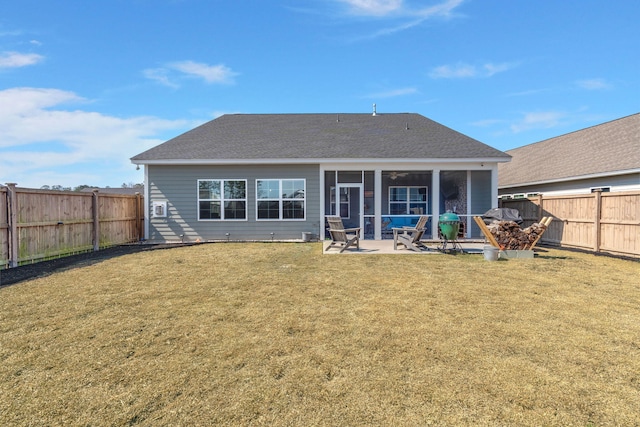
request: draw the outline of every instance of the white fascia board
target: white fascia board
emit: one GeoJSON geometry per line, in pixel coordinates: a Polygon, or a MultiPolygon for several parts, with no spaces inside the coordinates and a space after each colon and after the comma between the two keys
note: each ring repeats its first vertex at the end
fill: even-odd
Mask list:
{"type": "Polygon", "coordinates": [[[510,161],[510,158],[503,158],[498,158],[405,158],[391,158],[387,159],[373,158],[367,158],[355,159],[351,158],[335,159],[320,158],[298,159],[184,159],[162,160],[131,160],[132,164],[151,165],[231,165],[254,164],[381,164],[385,165],[394,164],[450,164],[454,163],[458,164],[481,163],[502,163],[510,161]]]}
{"type": "Polygon", "coordinates": [[[638,169],[633,169],[599,173],[577,176],[573,176],[569,177],[546,180],[526,182],[522,183],[518,183],[503,185],[498,186],[499,189],[537,185],[548,184],[562,182],[574,181],[606,177],[613,176],[625,175],[629,174],[640,173],[640,168],[638,169]]]}
{"type": "Polygon", "coordinates": [[[398,162],[391,160],[365,163],[363,162],[355,161],[340,163],[331,161],[320,163],[320,168],[322,171],[327,170],[337,170],[341,171],[356,170],[372,170],[395,171],[429,171],[437,169],[442,171],[449,170],[497,170],[497,162],[481,162],[477,161],[465,163],[466,162],[431,162],[427,161],[421,162],[413,160],[409,162],[407,161],[398,162]]]}

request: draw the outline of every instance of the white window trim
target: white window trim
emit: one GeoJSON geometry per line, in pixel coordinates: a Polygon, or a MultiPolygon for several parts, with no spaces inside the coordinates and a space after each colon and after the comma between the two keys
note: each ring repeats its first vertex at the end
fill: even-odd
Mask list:
{"type": "Polygon", "coordinates": [[[234,179],[206,178],[197,180],[197,207],[197,215],[198,221],[214,222],[227,221],[248,221],[248,217],[247,180],[245,179],[234,179]],[[217,219],[213,218],[200,218],[200,201],[218,201],[214,199],[200,199],[200,181],[219,181],[221,184],[221,196],[220,200],[221,218],[217,219]],[[228,181],[243,181],[245,184],[245,199],[224,199],[224,184],[228,181]],[[245,201],[245,218],[232,218],[226,219],[224,216],[225,209],[224,208],[224,203],[230,201],[245,201]]]}
{"type": "Polygon", "coordinates": [[[306,178],[260,178],[256,179],[255,186],[256,190],[255,195],[256,199],[255,210],[255,215],[256,221],[262,222],[277,221],[296,221],[298,222],[307,220],[307,201],[306,178]],[[282,185],[283,181],[303,181],[304,198],[286,199],[282,199],[282,185]],[[278,198],[272,198],[264,199],[258,198],[258,181],[278,181],[279,187],[278,198]],[[258,206],[260,201],[278,201],[279,205],[279,218],[259,218],[258,211],[258,206]],[[303,201],[303,218],[283,218],[283,201],[303,201]]]}

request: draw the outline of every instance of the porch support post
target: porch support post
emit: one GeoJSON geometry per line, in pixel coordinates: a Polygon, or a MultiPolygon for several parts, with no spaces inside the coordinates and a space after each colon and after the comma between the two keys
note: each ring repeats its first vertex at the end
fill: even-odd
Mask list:
{"type": "Polygon", "coordinates": [[[381,221],[382,215],[382,169],[374,169],[374,211],[375,215],[374,220],[374,240],[382,240],[382,225],[381,227],[382,219],[381,221]]]}
{"type": "Polygon", "coordinates": [[[432,196],[432,239],[437,241],[438,237],[438,221],[440,213],[440,173],[441,173],[440,169],[434,169],[432,175],[432,192],[431,190],[432,196]]]}
{"type": "Polygon", "coordinates": [[[466,201],[467,199],[466,208],[466,213],[465,211],[466,216],[464,220],[465,222],[465,233],[464,238],[470,237],[472,213],[471,208],[473,204],[472,195],[473,194],[472,189],[472,170],[467,170],[467,194],[466,201]]]}
{"type": "Polygon", "coordinates": [[[325,225],[325,202],[326,204],[325,195],[325,172],[324,167],[320,167],[319,185],[320,191],[319,197],[320,201],[320,210],[318,236],[318,240],[322,242],[325,238],[325,233],[324,229],[325,225]]]}

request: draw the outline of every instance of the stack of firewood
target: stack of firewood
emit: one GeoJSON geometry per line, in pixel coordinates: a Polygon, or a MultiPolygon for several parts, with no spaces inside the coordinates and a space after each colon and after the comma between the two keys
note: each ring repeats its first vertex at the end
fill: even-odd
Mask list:
{"type": "Polygon", "coordinates": [[[495,221],[487,226],[487,227],[496,240],[500,247],[505,250],[524,250],[529,248],[547,228],[544,224],[535,223],[523,230],[515,221],[495,221]]]}

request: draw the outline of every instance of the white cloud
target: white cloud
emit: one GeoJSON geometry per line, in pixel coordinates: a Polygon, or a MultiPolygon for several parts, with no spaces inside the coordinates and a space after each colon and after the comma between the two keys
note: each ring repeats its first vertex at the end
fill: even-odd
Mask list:
{"type": "Polygon", "coordinates": [[[464,0],[448,0],[430,7],[424,8],[417,11],[416,14],[426,18],[434,16],[442,16],[446,17],[450,16],[454,9],[461,5],[464,0]]]}
{"type": "Polygon", "coordinates": [[[498,64],[490,63],[483,64],[483,72],[484,76],[489,77],[499,73],[505,72],[512,69],[518,65],[515,63],[508,63],[499,63],[498,64]]]}
{"type": "Polygon", "coordinates": [[[403,0],[337,0],[340,2],[348,5],[351,13],[356,15],[382,17],[387,16],[400,16],[419,17],[425,19],[434,16],[449,16],[453,10],[461,4],[465,0],[448,0],[426,7],[421,4],[416,8],[406,4],[403,0]]]}
{"type": "Polygon", "coordinates": [[[436,67],[429,73],[429,76],[435,79],[442,78],[466,78],[475,77],[477,73],[476,67],[466,64],[458,64],[453,66],[451,65],[444,65],[436,67]]]}
{"type": "Polygon", "coordinates": [[[342,2],[350,6],[352,13],[356,14],[372,16],[380,16],[385,15],[398,10],[403,6],[403,0],[339,0],[342,2]]]}
{"type": "Polygon", "coordinates": [[[486,63],[479,66],[464,63],[460,63],[453,65],[444,65],[433,68],[429,74],[430,78],[439,79],[444,78],[448,79],[481,77],[484,78],[495,76],[493,75],[504,72],[514,68],[519,64],[515,63],[505,62],[503,63],[486,63]]]}
{"type": "Polygon", "coordinates": [[[10,31],[0,31],[0,37],[15,36],[21,36],[23,33],[23,31],[19,30],[14,30],[10,31]]]}
{"type": "Polygon", "coordinates": [[[567,115],[567,113],[555,111],[548,111],[546,112],[533,112],[525,113],[522,119],[516,123],[512,124],[510,127],[511,131],[515,133],[536,129],[546,129],[558,126],[567,115]]]}
{"type": "Polygon", "coordinates": [[[209,65],[192,61],[182,61],[169,64],[168,67],[188,75],[202,78],[207,83],[214,83],[229,84],[234,83],[234,78],[237,74],[223,64],[215,65],[209,65]]]}
{"type": "Polygon", "coordinates": [[[57,105],[73,102],[82,102],[84,99],[71,92],[56,89],[36,88],[12,88],[0,91],[0,123],[5,120],[12,120],[24,116],[30,115],[33,111],[42,110],[57,105]]]}
{"type": "Polygon", "coordinates": [[[113,175],[113,167],[124,168],[126,164],[133,171],[128,158],[163,141],[159,134],[168,130],[183,129],[193,124],[185,121],[173,121],[145,116],[122,118],[91,111],[63,109],[64,104],[88,102],[74,93],[55,89],[25,88],[15,88],[0,91],[0,128],[4,129],[0,143],[0,182],[17,182],[22,186],[60,185],[73,186],[90,182],[78,181],[77,173],[93,178],[94,185],[108,185],[106,176],[113,175]],[[57,176],[60,180],[37,181],[37,176],[57,176]],[[105,169],[106,165],[111,165],[111,170],[105,169]]]}
{"type": "Polygon", "coordinates": [[[400,19],[404,21],[389,27],[375,31],[362,37],[355,38],[354,41],[361,40],[369,40],[406,30],[419,25],[428,19],[435,17],[450,17],[455,8],[461,5],[464,0],[446,0],[431,6],[425,7],[420,3],[416,8],[406,4],[403,0],[336,0],[341,3],[349,5],[350,14],[365,17],[372,17],[378,19],[400,19]]]}
{"type": "Polygon", "coordinates": [[[580,80],[575,82],[577,86],[583,89],[590,90],[600,90],[609,89],[613,86],[604,79],[600,78],[595,78],[591,79],[580,80]]]}
{"type": "Polygon", "coordinates": [[[44,57],[41,55],[30,53],[8,52],[4,52],[0,54],[0,68],[17,68],[36,64],[43,61],[44,57]]]}
{"type": "Polygon", "coordinates": [[[143,75],[147,78],[169,87],[176,88],[180,87],[178,80],[185,77],[194,77],[202,79],[206,84],[231,84],[235,83],[234,78],[239,74],[223,64],[210,65],[189,60],[184,61],[178,61],[167,64],[163,67],[143,70],[143,75]]]}
{"type": "Polygon", "coordinates": [[[504,96],[509,97],[529,96],[534,95],[542,93],[547,92],[550,90],[548,89],[532,89],[530,90],[526,90],[518,92],[509,93],[504,96]]]}
{"type": "Polygon", "coordinates": [[[180,85],[173,81],[169,77],[169,70],[162,68],[156,68],[152,69],[147,69],[143,70],[143,74],[147,79],[153,80],[162,85],[176,89],[179,88],[180,85]]]}

